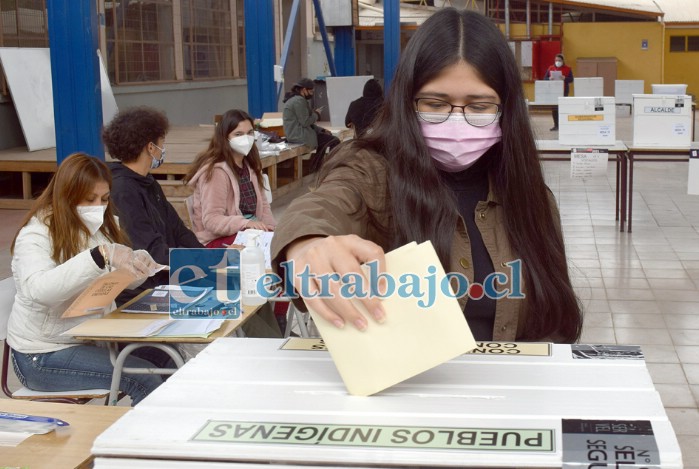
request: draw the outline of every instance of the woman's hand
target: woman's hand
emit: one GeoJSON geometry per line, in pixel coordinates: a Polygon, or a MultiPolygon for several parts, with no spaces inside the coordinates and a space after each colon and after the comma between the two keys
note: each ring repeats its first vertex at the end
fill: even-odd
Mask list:
{"type": "Polygon", "coordinates": [[[251,221],[246,224],[245,229],[255,229],[265,231],[271,231],[268,227],[264,222],[260,221],[251,221]]]}
{"type": "Polygon", "coordinates": [[[367,318],[347,299],[340,295],[341,281],[320,282],[317,277],[325,274],[332,275],[337,279],[341,279],[347,274],[359,274],[363,280],[363,290],[369,294],[364,298],[358,298],[375,321],[382,323],[385,319],[385,314],[379,298],[370,296],[370,291],[376,291],[379,287],[370,285],[361,267],[362,262],[378,261],[378,274],[385,272],[385,260],[383,248],[374,243],[354,235],[336,236],[306,238],[293,243],[287,248],[287,261],[294,261],[293,283],[297,291],[304,299],[308,306],[337,327],[342,329],[348,322],[361,331],[365,330],[368,326],[367,318]],[[326,284],[329,290],[321,292],[321,283],[326,284]],[[298,276],[307,269],[311,275],[298,276]],[[313,297],[322,293],[322,297],[313,297]]]}
{"type": "MultiPolygon", "coordinates": [[[[105,263],[112,266],[116,269],[124,269],[128,271],[138,279],[149,277],[150,268],[149,263],[145,262],[142,255],[137,256],[130,247],[114,243],[104,245],[103,246],[102,254],[105,259],[105,263]]],[[[153,262],[152,257],[150,260],[153,262]]]]}

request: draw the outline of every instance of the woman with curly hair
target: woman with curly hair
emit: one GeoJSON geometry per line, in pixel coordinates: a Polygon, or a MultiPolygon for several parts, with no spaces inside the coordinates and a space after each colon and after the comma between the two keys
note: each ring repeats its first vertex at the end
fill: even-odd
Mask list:
{"type": "MultiPolygon", "coordinates": [[[[156,169],[163,163],[165,156],[165,137],[169,128],[168,120],[164,114],[154,109],[146,107],[137,107],[121,111],[103,131],[102,137],[110,155],[121,162],[110,163],[113,180],[111,196],[117,210],[121,225],[126,231],[135,249],[146,249],[159,264],[169,264],[169,248],[188,248],[203,247],[192,232],[186,227],[174,208],[167,200],[160,185],[150,173],[151,169],[156,169]]],[[[168,283],[168,272],[162,272],[150,278],[141,286],[141,290],[168,283]]],[[[128,291],[127,295],[122,294],[117,301],[125,302],[140,291],[128,291]]]]}

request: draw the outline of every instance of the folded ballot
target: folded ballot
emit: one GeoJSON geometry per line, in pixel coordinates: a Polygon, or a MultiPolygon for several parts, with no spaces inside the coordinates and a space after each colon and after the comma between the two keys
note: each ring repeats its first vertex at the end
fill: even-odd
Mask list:
{"type": "Polygon", "coordinates": [[[369,326],[363,333],[348,323],[344,329],[339,329],[309,308],[316,325],[350,394],[364,396],[374,394],[476,348],[476,343],[457,300],[451,292],[445,279],[446,275],[432,244],[428,241],[418,245],[413,242],[386,254],[386,272],[394,281],[394,291],[381,300],[386,313],[386,321],[382,324],[377,323],[358,300],[351,299],[355,306],[367,319],[369,326]]]}

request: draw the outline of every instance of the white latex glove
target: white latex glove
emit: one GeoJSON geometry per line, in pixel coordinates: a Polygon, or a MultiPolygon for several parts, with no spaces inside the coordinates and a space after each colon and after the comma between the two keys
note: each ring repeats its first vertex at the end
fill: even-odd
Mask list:
{"type": "Polygon", "coordinates": [[[135,261],[143,264],[147,270],[149,277],[154,275],[162,270],[166,269],[168,266],[157,263],[147,251],[142,249],[134,251],[135,261]]]}
{"type": "Polygon", "coordinates": [[[104,249],[103,254],[107,263],[112,267],[116,269],[124,269],[130,272],[138,279],[146,279],[149,275],[149,265],[144,261],[142,256],[137,259],[137,257],[132,249],[127,246],[119,244],[113,243],[104,245],[104,249]]]}

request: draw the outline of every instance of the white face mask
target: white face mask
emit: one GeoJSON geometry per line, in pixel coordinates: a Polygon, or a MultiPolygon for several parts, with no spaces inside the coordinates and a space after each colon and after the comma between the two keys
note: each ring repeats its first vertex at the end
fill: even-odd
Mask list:
{"type": "Polygon", "coordinates": [[[555,65],[557,68],[561,68],[563,66],[563,62],[561,61],[555,61],[555,65]]]}
{"type": "Polygon", "coordinates": [[[255,142],[255,137],[251,135],[242,135],[233,138],[229,140],[230,147],[236,152],[241,154],[247,156],[255,142]]]}
{"type": "Polygon", "coordinates": [[[102,225],[104,220],[104,216],[107,206],[105,205],[78,205],[77,210],[78,214],[85,225],[88,229],[91,235],[93,235],[99,230],[102,225]]]}
{"type": "Polygon", "coordinates": [[[160,167],[163,163],[165,159],[165,147],[161,148],[154,144],[153,144],[161,153],[160,159],[156,159],[152,154],[151,157],[152,158],[151,165],[151,169],[156,169],[160,167]]]}

